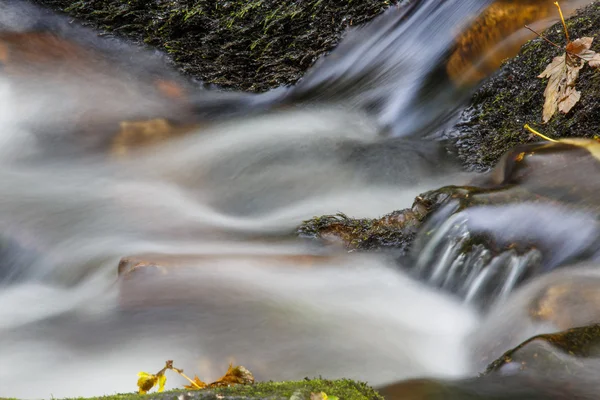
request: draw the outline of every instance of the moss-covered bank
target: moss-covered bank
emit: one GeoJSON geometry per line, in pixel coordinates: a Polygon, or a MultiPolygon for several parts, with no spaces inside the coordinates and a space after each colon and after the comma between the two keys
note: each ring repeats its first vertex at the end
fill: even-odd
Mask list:
{"type": "MultiPolygon", "coordinates": [[[[537,38],[524,45],[517,57],[505,63],[497,74],[486,82],[473,96],[472,103],[463,116],[466,121],[457,126],[459,138],[457,144],[460,157],[467,166],[476,170],[488,169],[495,164],[503,153],[517,144],[540,140],[524,130],[523,125],[528,123],[550,137],[591,137],[598,134],[600,123],[600,72],[587,66],[582,69],[576,88],[581,91],[581,99],[567,115],[557,114],[546,124],[542,124],[543,95],[547,81],[537,77],[554,57],[560,54],[560,50],[537,38]]],[[[600,3],[594,3],[580,10],[567,24],[571,38],[590,36],[596,38],[592,46],[593,50],[600,51],[600,41],[597,36],[600,31],[600,3]]],[[[556,24],[544,33],[552,42],[564,44],[565,38],[561,25],[556,24]]]]}
{"type": "Polygon", "coordinates": [[[196,0],[128,0],[34,0],[38,3],[66,13],[105,31],[146,43],[166,52],[182,71],[207,83],[216,84],[222,87],[254,91],[263,91],[275,87],[296,82],[307,68],[321,55],[335,47],[346,28],[368,21],[399,0],[297,0],[286,2],[274,0],[238,0],[224,1],[196,0]]]}
{"type": "MultiPolygon", "coordinates": [[[[262,382],[251,385],[242,385],[205,390],[194,391],[184,390],[177,390],[160,393],[153,393],[142,395],[135,393],[109,395],[101,397],[94,397],[94,399],[105,400],[213,400],[219,399],[236,400],[244,400],[248,399],[255,400],[263,399],[276,400],[309,400],[311,393],[318,393],[323,392],[330,396],[334,396],[344,400],[384,400],[381,396],[367,384],[346,379],[336,380],[314,379],[310,380],[306,379],[302,381],[270,382],[262,382]]],[[[83,397],[76,400],[83,400],[83,397]]]]}

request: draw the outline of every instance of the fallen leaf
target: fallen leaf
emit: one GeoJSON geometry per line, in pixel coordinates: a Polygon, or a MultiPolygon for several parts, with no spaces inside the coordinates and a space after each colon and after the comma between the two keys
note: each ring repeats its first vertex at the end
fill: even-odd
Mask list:
{"type": "Polygon", "coordinates": [[[254,383],[254,378],[252,374],[249,370],[242,366],[233,366],[233,364],[230,364],[226,374],[214,382],[213,382],[208,386],[212,387],[227,386],[239,384],[250,384],[254,383]]]}
{"type": "Polygon", "coordinates": [[[196,384],[184,385],[184,388],[188,389],[197,390],[202,389],[207,387],[207,384],[200,380],[197,375],[195,375],[193,381],[196,384]]]}
{"type": "Polygon", "coordinates": [[[596,67],[600,66],[600,54],[590,49],[593,41],[593,37],[583,37],[567,44],[566,49],[567,52],[575,55],[581,59],[587,61],[591,67],[596,67]]]}
{"type": "Polygon", "coordinates": [[[310,400],[339,400],[338,397],[334,396],[328,396],[325,392],[321,392],[319,393],[311,393],[310,398],[310,400]]]}
{"type": "Polygon", "coordinates": [[[580,71],[584,64],[573,60],[573,57],[565,53],[565,54],[555,57],[551,63],[546,68],[537,78],[548,78],[547,86],[544,92],[545,101],[543,112],[543,122],[547,123],[557,110],[567,114],[580,98],[580,93],[574,87],[580,71]]]}
{"type": "Polygon", "coordinates": [[[158,392],[163,392],[165,387],[166,381],[166,376],[163,374],[158,377],[158,383],[159,385],[158,392]]]}
{"type": "Polygon", "coordinates": [[[548,78],[548,82],[544,94],[545,99],[543,111],[543,123],[548,122],[557,111],[566,115],[581,98],[581,93],[574,88],[580,71],[587,61],[590,66],[595,68],[600,66],[600,55],[590,49],[593,41],[593,37],[584,37],[570,41],[565,21],[559,5],[555,2],[559,12],[564,29],[567,44],[565,47],[565,53],[555,58],[537,78],[548,78]]]}
{"type": "Polygon", "coordinates": [[[138,388],[139,388],[138,392],[141,394],[145,394],[155,386],[158,382],[159,377],[153,374],[145,372],[139,372],[138,374],[139,378],[137,382],[138,388]]]}
{"type": "Polygon", "coordinates": [[[137,382],[138,388],[138,392],[141,394],[145,394],[155,386],[158,384],[158,392],[163,392],[165,387],[166,381],[166,377],[164,374],[167,369],[173,369],[173,363],[171,359],[165,362],[165,367],[155,374],[151,374],[146,372],[139,372],[137,377],[139,377],[137,382]]]}

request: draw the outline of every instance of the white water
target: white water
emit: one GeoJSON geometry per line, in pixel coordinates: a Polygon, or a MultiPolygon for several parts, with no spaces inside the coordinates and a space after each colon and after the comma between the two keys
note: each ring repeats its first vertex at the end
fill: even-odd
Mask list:
{"type": "MultiPolygon", "coordinates": [[[[416,194],[449,182],[460,183],[464,178],[449,169],[432,176],[432,166],[414,153],[426,143],[388,142],[381,146],[377,129],[365,116],[329,107],[299,109],[224,123],[164,146],[117,161],[101,158],[50,157],[27,126],[44,127],[90,110],[108,118],[140,108],[161,109],[133,86],[124,99],[107,91],[103,85],[112,78],[98,76],[65,90],[77,100],[68,102],[53,84],[29,82],[25,92],[8,80],[0,83],[0,236],[18,242],[22,249],[9,248],[0,271],[0,385],[0,395],[27,398],[89,396],[136,390],[137,371],[159,371],[166,359],[175,359],[175,365],[208,381],[220,376],[231,359],[253,371],[258,379],[298,379],[313,376],[356,378],[375,385],[411,377],[460,377],[474,372],[469,360],[469,338],[480,322],[471,308],[452,297],[407,278],[387,257],[349,254],[286,239],[304,218],[341,211],[354,217],[374,217],[409,206],[416,194]],[[120,257],[146,253],[192,257],[191,266],[150,281],[115,284],[120,257]],[[322,255],[308,267],[291,258],[260,258],[274,256],[322,255]]],[[[181,379],[170,376],[167,387],[181,386],[181,379]]]]}
{"type": "MultiPolygon", "coordinates": [[[[220,126],[126,161],[72,160],[40,162],[41,156],[23,132],[14,128],[27,109],[15,114],[9,84],[4,82],[0,109],[5,154],[0,171],[2,234],[16,237],[34,259],[15,264],[20,266],[0,293],[0,395],[20,398],[86,396],[135,390],[136,372],[159,370],[166,359],[175,359],[175,364],[208,380],[219,376],[231,358],[253,371],[258,379],[300,379],[306,376],[350,377],[376,384],[420,375],[459,376],[467,372],[467,359],[461,340],[473,327],[476,319],[470,309],[402,275],[389,261],[375,255],[323,258],[310,268],[281,259],[267,266],[253,255],[319,254],[328,251],[276,238],[282,233],[291,232],[304,218],[340,210],[354,216],[375,216],[410,205],[415,194],[440,184],[440,179],[422,179],[416,167],[402,186],[392,168],[406,168],[405,162],[388,166],[391,179],[372,179],[378,160],[367,158],[350,165],[346,158],[347,149],[376,141],[375,131],[359,116],[350,116],[339,111],[298,111],[220,126]],[[120,257],[146,253],[210,255],[212,259],[197,262],[195,268],[160,278],[164,289],[145,288],[149,302],[175,294],[186,299],[187,307],[122,309],[115,279],[120,257]],[[246,255],[237,259],[227,258],[233,254],[246,255]]],[[[170,377],[168,387],[181,385],[180,378],[170,377]]]]}

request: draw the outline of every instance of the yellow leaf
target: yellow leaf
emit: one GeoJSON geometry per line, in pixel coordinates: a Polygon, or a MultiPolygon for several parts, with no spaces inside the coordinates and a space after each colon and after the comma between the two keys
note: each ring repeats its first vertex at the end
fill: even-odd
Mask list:
{"type": "Polygon", "coordinates": [[[139,372],[138,374],[139,378],[137,382],[138,388],[139,388],[138,392],[141,394],[145,394],[150,390],[157,384],[158,380],[158,376],[144,372],[139,372]]]}
{"type": "Polygon", "coordinates": [[[158,377],[158,382],[159,386],[158,391],[159,392],[165,391],[164,390],[166,382],[166,376],[163,374],[158,377]]]}
{"type": "Polygon", "coordinates": [[[328,396],[325,392],[321,392],[319,393],[311,393],[310,398],[310,400],[339,400],[338,397],[334,396],[328,396]]]}
{"type": "Polygon", "coordinates": [[[560,139],[559,142],[574,145],[585,149],[590,152],[591,155],[598,160],[600,160],[600,142],[594,139],[576,138],[567,138],[563,139],[560,139]]]}

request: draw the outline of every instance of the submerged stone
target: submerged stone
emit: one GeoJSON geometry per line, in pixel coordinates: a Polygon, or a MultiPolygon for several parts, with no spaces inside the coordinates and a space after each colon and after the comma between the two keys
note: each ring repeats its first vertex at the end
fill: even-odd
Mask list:
{"type": "Polygon", "coordinates": [[[538,335],[531,338],[514,348],[506,352],[502,357],[490,364],[484,374],[504,373],[509,375],[523,371],[531,371],[541,375],[572,375],[585,374],[596,370],[600,364],[600,325],[595,325],[570,329],[562,332],[538,335]]]}
{"type": "Polygon", "coordinates": [[[589,379],[569,383],[564,377],[559,376],[552,380],[539,376],[517,376],[485,376],[454,381],[447,381],[428,379],[411,380],[394,383],[378,389],[386,400],[512,400],[516,399],[523,400],[569,400],[573,399],[590,400],[595,399],[598,386],[593,380],[589,379]]]}
{"type": "MultiPolygon", "coordinates": [[[[500,358],[508,350],[534,336],[551,332],[557,332],[594,324],[600,321],[600,273],[598,263],[572,265],[546,274],[533,280],[517,290],[506,301],[497,303],[485,316],[480,326],[469,338],[473,364],[478,369],[484,369],[495,360],[500,358]]],[[[515,364],[506,369],[514,368],[515,364]]]]}

